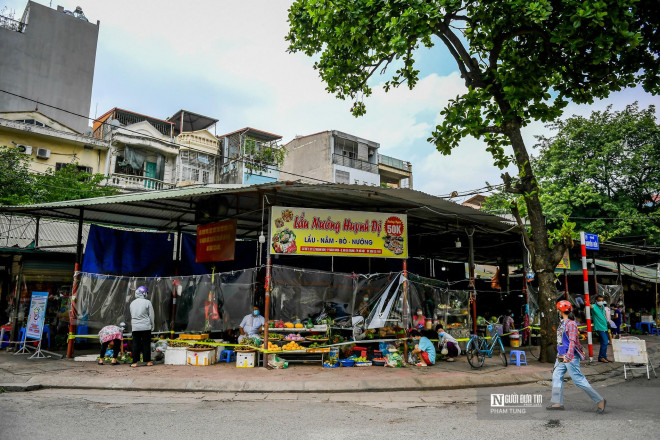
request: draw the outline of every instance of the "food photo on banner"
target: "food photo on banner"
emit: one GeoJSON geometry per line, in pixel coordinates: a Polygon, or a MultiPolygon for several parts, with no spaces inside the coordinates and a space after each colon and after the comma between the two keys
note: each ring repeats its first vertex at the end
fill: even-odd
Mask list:
{"type": "Polygon", "coordinates": [[[406,214],[392,214],[372,212],[334,210],[273,206],[271,209],[269,247],[271,254],[295,254],[302,255],[398,258],[404,259],[408,257],[407,218],[406,214]]]}

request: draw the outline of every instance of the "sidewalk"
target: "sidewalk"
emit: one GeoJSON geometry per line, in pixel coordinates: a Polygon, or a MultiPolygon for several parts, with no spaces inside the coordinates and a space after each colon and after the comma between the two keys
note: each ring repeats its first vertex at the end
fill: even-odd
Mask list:
{"type": "MultiPolygon", "coordinates": [[[[131,368],[127,365],[98,365],[93,362],[75,362],[69,359],[56,360],[50,359],[29,360],[26,355],[15,355],[0,351],[0,388],[9,391],[27,391],[44,388],[90,389],[140,391],[215,392],[247,392],[262,393],[303,392],[329,393],[440,390],[515,385],[551,380],[552,364],[542,364],[530,357],[527,366],[513,366],[503,367],[499,359],[487,359],[483,368],[472,370],[463,355],[453,363],[441,362],[430,368],[409,367],[398,369],[379,367],[326,369],[317,364],[293,364],[283,370],[267,370],[263,368],[236,368],[234,364],[223,363],[205,367],[177,366],[158,364],[152,367],[131,368]]],[[[587,362],[582,363],[582,371],[590,381],[600,380],[623,373],[622,363],[591,363],[587,362]]],[[[657,348],[660,343],[660,337],[646,336],[647,348],[655,365],[660,358],[657,348]]],[[[594,354],[599,349],[594,344],[594,354]]]]}

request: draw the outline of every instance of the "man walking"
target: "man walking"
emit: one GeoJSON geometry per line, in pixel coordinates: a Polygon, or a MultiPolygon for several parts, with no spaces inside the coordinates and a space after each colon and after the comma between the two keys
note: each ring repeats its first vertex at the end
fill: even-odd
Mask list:
{"type": "Polygon", "coordinates": [[[594,330],[598,333],[600,341],[600,349],[597,361],[606,363],[610,362],[607,358],[607,348],[609,344],[609,325],[607,317],[607,313],[605,307],[605,301],[603,295],[599,294],[596,297],[596,304],[591,305],[592,313],[592,318],[594,326],[594,330]]]}

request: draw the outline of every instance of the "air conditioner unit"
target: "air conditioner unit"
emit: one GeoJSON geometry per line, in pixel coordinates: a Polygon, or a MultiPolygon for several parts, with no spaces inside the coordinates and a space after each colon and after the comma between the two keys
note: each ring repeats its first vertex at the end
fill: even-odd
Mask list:
{"type": "Polygon", "coordinates": [[[21,153],[28,155],[31,155],[33,147],[31,146],[19,144],[17,144],[17,147],[21,153]]]}
{"type": "Polygon", "coordinates": [[[50,157],[51,151],[48,149],[42,148],[38,148],[36,153],[36,157],[40,159],[49,159],[50,157]]]}

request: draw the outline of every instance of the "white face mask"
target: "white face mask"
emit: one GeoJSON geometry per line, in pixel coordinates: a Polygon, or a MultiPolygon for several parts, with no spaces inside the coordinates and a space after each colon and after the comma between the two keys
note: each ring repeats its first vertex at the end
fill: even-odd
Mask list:
{"type": "Polygon", "coordinates": [[[364,301],[367,302],[368,302],[369,298],[368,297],[364,297],[364,301]]]}
{"type": "Polygon", "coordinates": [[[422,311],[417,311],[417,315],[421,316],[422,315],[422,311]]]}
{"type": "Polygon", "coordinates": [[[602,306],[606,304],[605,303],[604,301],[600,301],[598,302],[597,303],[597,304],[602,306]]]}

